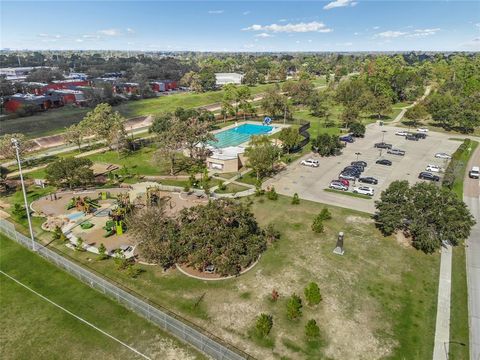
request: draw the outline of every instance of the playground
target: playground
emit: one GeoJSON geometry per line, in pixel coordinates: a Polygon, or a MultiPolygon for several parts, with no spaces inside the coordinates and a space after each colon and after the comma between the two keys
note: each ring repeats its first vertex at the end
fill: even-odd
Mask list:
{"type": "Polygon", "coordinates": [[[135,251],[135,241],[129,235],[128,229],[125,224],[125,216],[134,208],[141,208],[147,206],[158,206],[161,202],[166,203],[166,214],[173,217],[184,208],[206,203],[207,199],[202,195],[168,191],[164,188],[160,188],[159,184],[152,182],[144,182],[131,185],[127,188],[120,188],[100,189],[77,192],[70,191],[51,193],[33,202],[31,206],[35,216],[40,216],[48,218],[42,225],[43,230],[54,232],[59,227],[64,236],[66,246],[73,249],[80,246],[85,250],[98,254],[100,245],[104,246],[108,255],[112,256],[120,250],[126,258],[134,257],[138,255],[135,251]]]}

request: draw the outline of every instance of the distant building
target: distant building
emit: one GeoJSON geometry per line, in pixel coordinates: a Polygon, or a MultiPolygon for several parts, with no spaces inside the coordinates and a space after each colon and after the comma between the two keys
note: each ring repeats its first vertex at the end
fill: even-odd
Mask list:
{"type": "Polygon", "coordinates": [[[228,84],[235,84],[239,85],[242,83],[243,75],[244,74],[234,73],[215,73],[216,79],[216,85],[218,86],[222,86],[228,84]]]}
{"type": "Polygon", "coordinates": [[[38,67],[14,67],[0,68],[0,76],[3,75],[5,76],[7,80],[14,81],[21,81],[26,79],[26,78],[30,72],[36,69],[45,68],[53,69],[52,67],[48,67],[40,66],[38,67]]]}
{"type": "Polygon", "coordinates": [[[150,82],[151,89],[155,92],[163,92],[178,89],[178,85],[176,81],[172,80],[158,80],[150,82]]]}
{"type": "Polygon", "coordinates": [[[208,169],[219,173],[223,173],[236,172],[245,165],[246,162],[244,154],[245,148],[236,146],[217,149],[213,149],[211,154],[207,157],[206,162],[208,169]]]}

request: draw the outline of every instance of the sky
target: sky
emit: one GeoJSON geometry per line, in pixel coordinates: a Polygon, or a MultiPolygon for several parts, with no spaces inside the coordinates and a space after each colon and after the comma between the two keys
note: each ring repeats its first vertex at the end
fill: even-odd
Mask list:
{"type": "Polygon", "coordinates": [[[178,51],[188,50],[199,51],[409,51],[480,51],[480,0],[467,1],[346,0],[318,1],[133,1],[112,0],[82,1],[0,1],[0,49],[107,50],[178,51]]]}

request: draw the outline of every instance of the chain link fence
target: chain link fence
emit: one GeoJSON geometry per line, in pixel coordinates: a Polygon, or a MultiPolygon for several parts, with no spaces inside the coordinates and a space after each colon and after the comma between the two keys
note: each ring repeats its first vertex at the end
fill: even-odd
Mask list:
{"type": "MultiPolygon", "coordinates": [[[[169,333],[215,359],[228,360],[253,359],[252,357],[242,351],[214,336],[174,314],[163,311],[151,305],[138,297],[131,294],[80,266],[49,249],[39,243],[35,242],[35,251],[40,255],[77,278],[91,287],[115,300],[136,313],[154,323],[169,333]]],[[[31,250],[32,250],[32,243],[31,239],[16,231],[14,225],[5,220],[0,219],[0,232],[31,250]]]]}

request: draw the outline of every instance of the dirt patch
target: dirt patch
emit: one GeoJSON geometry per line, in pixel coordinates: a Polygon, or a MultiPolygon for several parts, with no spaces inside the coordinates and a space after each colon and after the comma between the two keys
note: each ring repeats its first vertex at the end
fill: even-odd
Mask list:
{"type": "Polygon", "coordinates": [[[412,241],[411,237],[407,237],[404,233],[403,231],[397,231],[395,234],[395,238],[398,243],[403,246],[407,248],[410,248],[412,245],[412,241]]]}
{"type": "Polygon", "coordinates": [[[370,224],[374,223],[374,220],[372,218],[357,216],[349,216],[346,218],[346,222],[349,223],[366,224],[370,224]]]}

